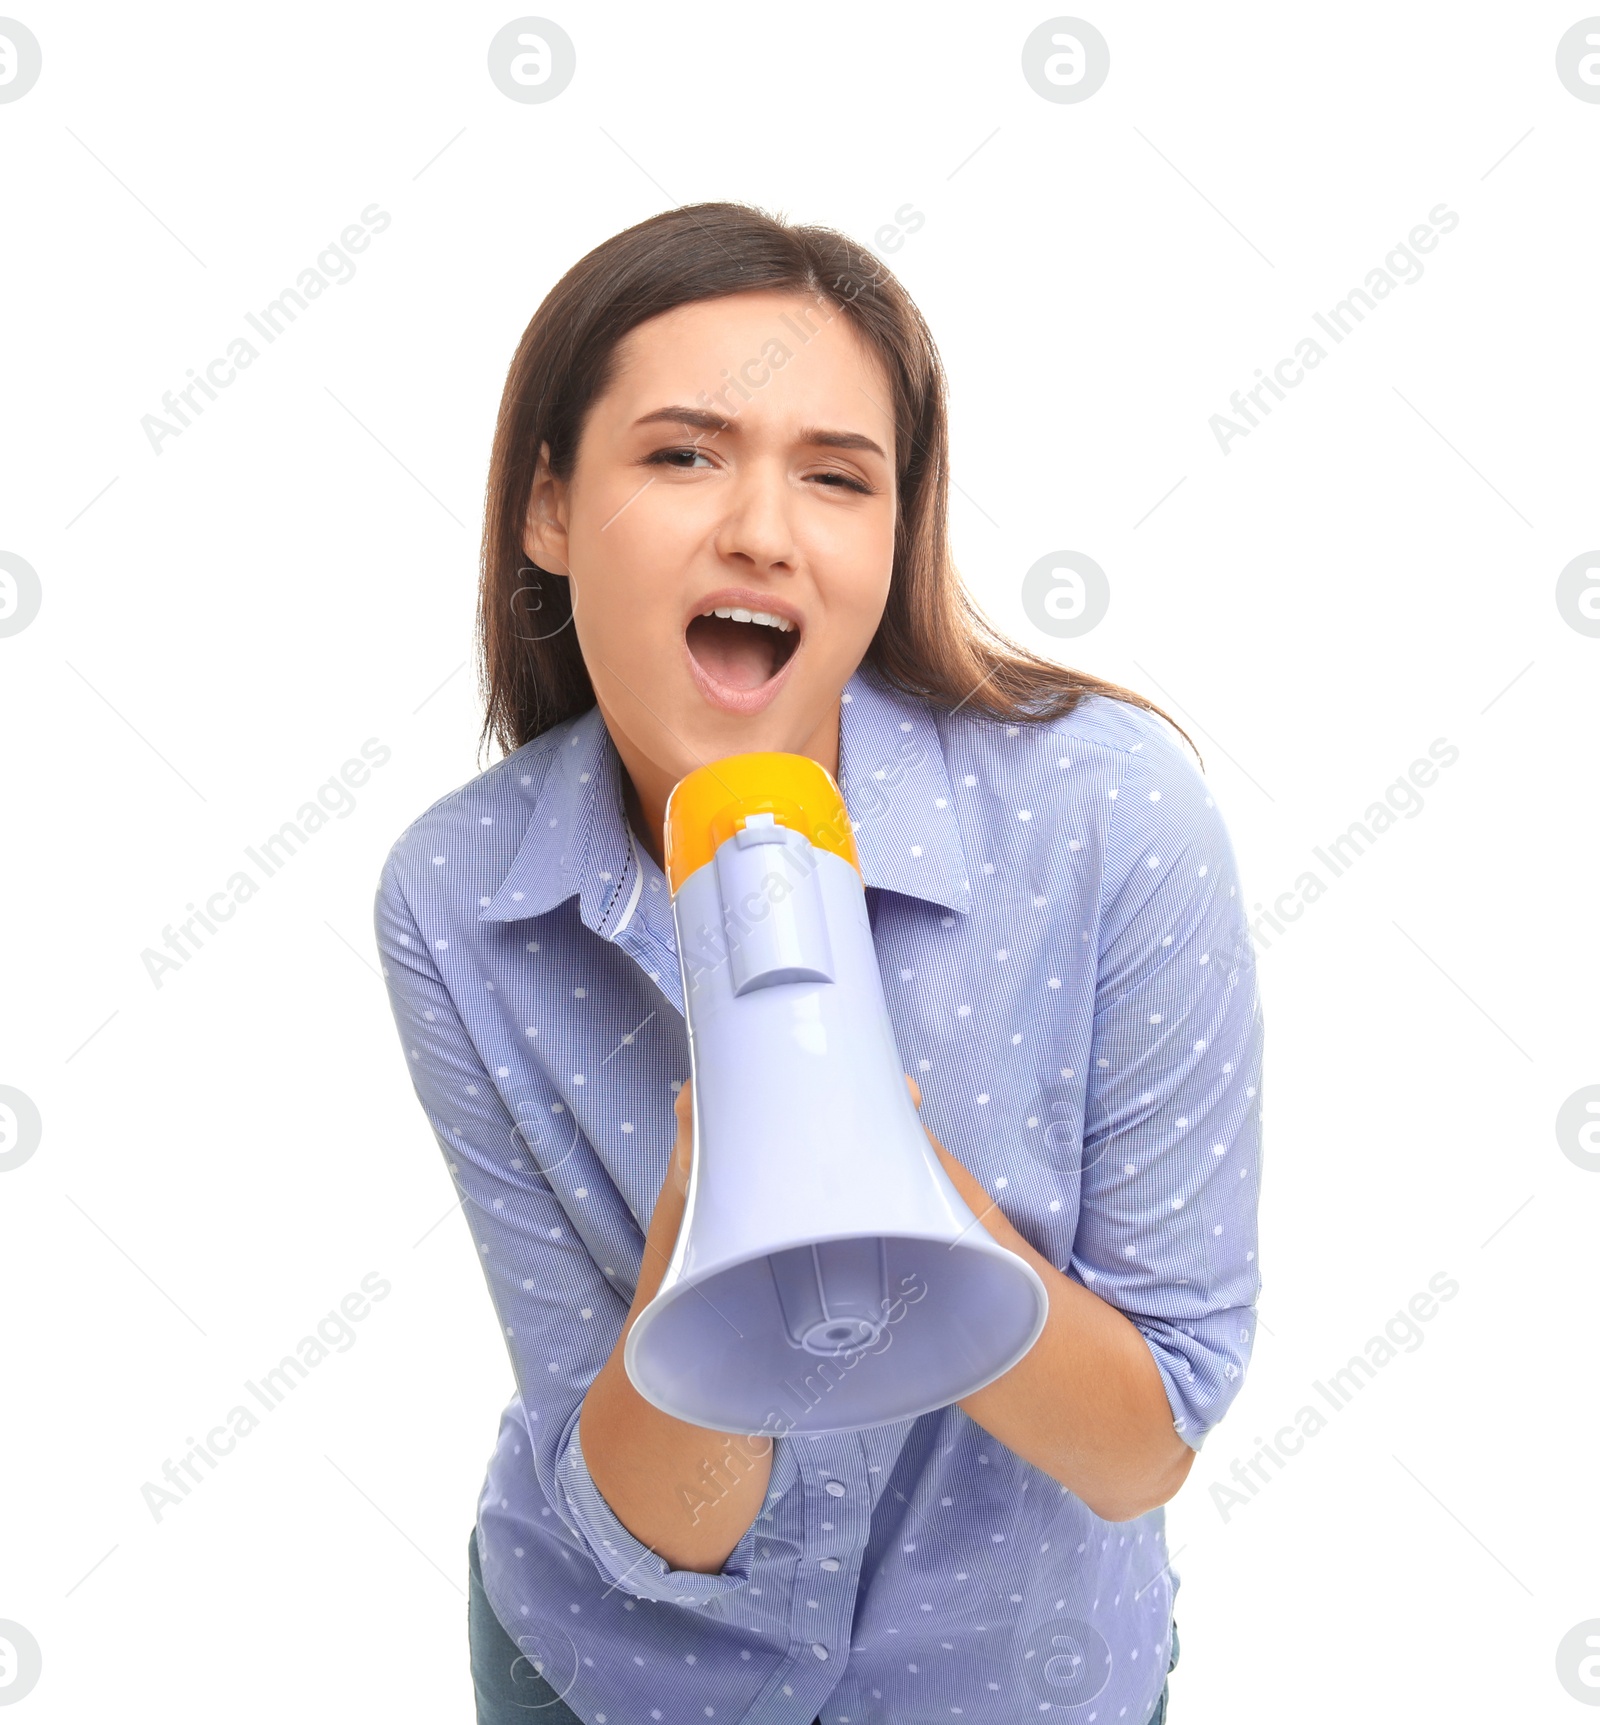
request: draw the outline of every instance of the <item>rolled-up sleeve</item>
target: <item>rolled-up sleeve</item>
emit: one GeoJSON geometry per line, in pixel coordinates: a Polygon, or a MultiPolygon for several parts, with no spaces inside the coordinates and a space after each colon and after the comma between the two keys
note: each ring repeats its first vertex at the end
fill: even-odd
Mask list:
{"type": "Polygon", "coordinates": [[[788,1444],[776,1443],[767,1494],[761,1510],[717,1574],[674,1569],[624,1528],[594,1483],[582,1451],[577,1410],[569,1418],[567,1431],[560,1448],[558,1479],[570,1520],[579,1525],[599,1567],[623,1588],[643,1598],[670,1599],[679,1604],[697,1605],[747,1583],[764,1516],[798,1476],[788,1444]]]}
{"type": "Polygon", "coordinates": [[[1109,820],[1090,1067],[1086,1076],[1081,1206],[1073,1253],[1074,1273],[1137,1325],[1152,1350],[1180,1436],[1197,1451],[1238,1393],[1252,1351],[1259,1280],[1257,1221],[1261,1148],[1263,1027],[1254,955],[1232,846],[1213,797],[1195,767],[1164,734],[1127,755],[1109,820]]]}
{"type": "MultiPolygon", "coordinates": [[[[517,1104],[544,1117],[515,1119],[492,1079],[440,972],[403,889],[398,847],[384,865],[375,900],[375,929],[386,985],[413,1085],[457,1187],[508,1351],[530,1439],[531,1459],[543,1496],[573,1545],[586,1551],[600,1573],[637,1597],[695,1604],[745,1585],[758,1533],[754,1522],[718,1575],[671,1569],[623,1527],[589,1476],[577,1433],[583,1398],[613,1349],[629,1305],[582,1242],[528,1147],[548,1139],[549,1115],[562,1112],[557,1091],[517,1104]]],[[[781,1494],[780,1469],[775,1461],[765,1510],[781,1494]]]]}

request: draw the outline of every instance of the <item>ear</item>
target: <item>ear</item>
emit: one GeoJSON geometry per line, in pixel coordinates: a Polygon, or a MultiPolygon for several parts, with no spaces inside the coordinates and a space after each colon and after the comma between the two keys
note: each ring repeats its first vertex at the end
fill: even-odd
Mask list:
{"type": "Polygon", "coordinates": [[[538,567],[553,574],[570,575],[567,559],[567,486],[550,472],[547,441],[541,445],[535,476],[531,485],[524,527],[523,548],[530,561],[538,567]]]}

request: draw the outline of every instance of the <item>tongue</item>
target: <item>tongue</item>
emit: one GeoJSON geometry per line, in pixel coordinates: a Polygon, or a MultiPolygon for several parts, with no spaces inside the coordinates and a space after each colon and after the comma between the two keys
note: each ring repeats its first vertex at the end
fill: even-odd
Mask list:
{"type": "Polygon", "coordinates": [[[744,691],[759,688],[777,671],[778,633],[768,626],[712,616],[702,616],[692,620],[686,632],[688,646],[701,666],[719,682],[734,689],[744,691]]]}

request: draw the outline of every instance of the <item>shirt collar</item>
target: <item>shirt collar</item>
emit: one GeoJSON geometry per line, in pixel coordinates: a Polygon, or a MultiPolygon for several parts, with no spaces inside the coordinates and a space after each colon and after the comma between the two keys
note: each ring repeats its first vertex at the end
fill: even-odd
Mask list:
{"type": "MultiPolygon", "coordinates": [[[[939,732],[926,705],[889,688],[862,666],[852,675],[841,697],[839,782],[851,814],[864,883],[966,913],[972,907],[970,884],[939,732]]],[[[643,881],[661,872],[632,837],[623,808],[620,759],[597,705],[566,724],[537,797],[529,826],[510,868],[479,920],[509,922],[544,914],[577,893],[583,923],[608,939],[633,916],[643,881]]]]}
{"type": "Polygon", "coordinates": [[[972,904],[968,870],[939,731],[929,706],[894,690],[863,666],[849,679],[841,700],[839,783],[849,809],[865,885],[885,889],[966,913],[972,904]]]}

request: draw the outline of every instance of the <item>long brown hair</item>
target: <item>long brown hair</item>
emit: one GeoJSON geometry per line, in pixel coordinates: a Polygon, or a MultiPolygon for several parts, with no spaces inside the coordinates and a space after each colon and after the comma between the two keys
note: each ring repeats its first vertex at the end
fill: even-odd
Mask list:
{"type": "Polygon", "coordinates": [[[947,526],[948,464],[945,374],[931,334],[908,293],[872,253],[835,229],[790,224],[739,202],[707,202],[664,211],[609,238],[572,266],[544,298],[524,332],[506,378],[494,436],[487,491],[476,642],[485,715],[479,748],[492,736],[507,754],[596,702],[572,622],[569,581],[528,564],[522,538],[541,444],[548,443],[554,476],[570,477],[586,412],[611,383],[619,341],[637,325],[683,304],[755,290],[789,290],[821,297],[843,312],[883,365],[892,384],[899,512],[887,606],[864,659],[892,688],[938,707],[968,707],[990,719],[1015,723],[1054,719],[1071,711],[1085,694],[1103,695],[1153,711],[1193,744],[1165,711],[1134,691],[1036,655],[998,632],[973,604],[949,555],[947,526]]]}

